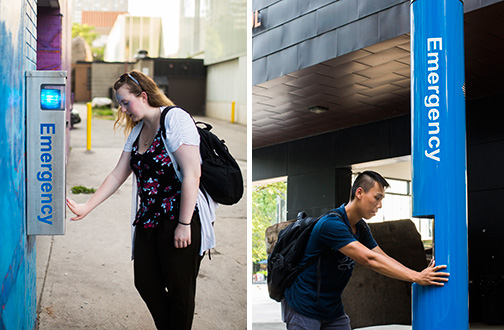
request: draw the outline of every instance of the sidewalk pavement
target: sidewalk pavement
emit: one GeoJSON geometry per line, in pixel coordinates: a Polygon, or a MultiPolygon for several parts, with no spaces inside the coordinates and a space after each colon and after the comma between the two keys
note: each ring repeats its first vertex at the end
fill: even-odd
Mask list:
{"type": "Polygon", "coordinates": [[[249,302],[251,303],[252,313],[252,330],[285,330],[286,328],[285,323],[282,322],[281,317],[281,304],[270,298],[268,292],[267,284],[263,283],[255,283],[250,286],[250,297],[249,302]]]}
{"type": "MultiPolygon", "coordinates": [[[[254,283],[249,288],[249,302],[252,306],[252,330],[285,330],[286,328],[285,323],[282,322],[281,317],[281,307],[279,303],[269,298],[267,284],[263,283],[254,283]]],[[[355,329],[356,330],[412,330],[412,325],[399,325],[393,324],[391,325],[384,325],[372,326],[355,329]]],[[[472,323],[470,326],[470,330],[500,330],[504,329],[503,325],[488,325],[477,323],[472,323]]]]}
{"type": "MultiPolygon", "coordinates": [[[[252,330],[285,330],[286,326],[281,319],[281,304],[273,300],[269,297],[267,284],[263,283],[252,284],[250,289],[251,291],[250,295],[251,297],[250,301],[252,305],[252,330]]],[[[411,326],[397,325],[386,325],[384,326],[371,327],[359,328],[363,330],[411,330],[411,326]]]]}
{"type": "MultiPolygon", "coordinates": [[[[156,329],[143,300],[134,288],[131,255],[130,221],[132,181],[130,177],[118,191],[83,220],[76,222],[67,221],[73,215],[67,208],[66,225],[66,234],[61,236],[37,236],[37,301],[38,329],[156,329]]],[[[217,244],[210,261],[207,256],[203,259],[197,285],[196,309],[193,329],[246,329],[247,301],[247,272],[246,265],[247,247],[246,192],[238,204],[231,206],[219,206],[215,226],[217,244]]],[[[113,168],[120,156],[125,139],[122,130],[114,133],[112,120],[92,119],[92,151],[86,151],[86,104],[74,104],[83,120],[71,132],[70,143],[71,147],[67,167],[67,196],[79,202],[86,202],[90,195],[75,195],[70,192],[71,187],[80,185],[90,188],[97,188],[113,168]]],[[[246,160],[246,127],[208,118],[197,118],[212,124],[216,133],[223,138],[242,169],[245,182],[247,177],[246,160]]]]}

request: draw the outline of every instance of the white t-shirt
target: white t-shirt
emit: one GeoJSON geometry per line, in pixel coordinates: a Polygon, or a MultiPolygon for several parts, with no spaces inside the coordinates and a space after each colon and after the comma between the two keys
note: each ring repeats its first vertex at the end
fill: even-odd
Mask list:
{"type": "MultiPolygon", "coordinates": [[[[171,108],[167,114],[165,119],[166,137],[167,147],[170,153],[174,153],[182,144],[199,146],[200,138],[193,120],[187,112],[180,108],[171,108]]],[[[133,129],[127,139],[123,150],[131,153],[133,144],[140,133],[143,126],[143,122],[139,122],[133,129]]],[[[164,108],[160,108],[161,111],[164,108]]]]}

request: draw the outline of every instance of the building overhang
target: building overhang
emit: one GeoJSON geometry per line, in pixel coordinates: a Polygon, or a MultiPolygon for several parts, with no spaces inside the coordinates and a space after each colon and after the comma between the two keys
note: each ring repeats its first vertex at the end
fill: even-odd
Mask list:
{"type": "MultiPolygon", "coordinates": [[[[363,19],[354,23],[356,32],[344,27],[337,28],[332,36],[327,33],[268,54],[256,50],[253,57],[252,122],[253,148],[256,149],[363,124],[409,114],[410,110],[410,49],[408,1],[378,12],[363,19]],[[353,39],[366,37],[365,31],[376,34],[373,29],[378,29],[377,35],[380,41],[319,62],[312,60],[325,52],[348,48],[347,43],[359,44],[353,39]],[[394,21],[396,34],[381,29],[387,28],[386,20],[393,19],[393,12],[408,16],[394,21]],[[298,67],[300,69],[283,74],[283,67],[298,67]],[[325,108],[323,112],[309,111],[314,106],[325,108]],[[379,38],[380,35],[392,36],[387,38],[379,38]],[[294,66],[289,62],[295,57],[294,66]],[[315,64],[306,66],[311,61],[315,64]]],[[[475,1],[466,1],[464,18],[465,56],[465,67],[467,99],[475,99],[491,95],[504,90],[504,63],[501,59],[504,52],[504,2],[496,1],[485,7],[475,1]]]]}
{"type": "Polygon", "coordinates": [[[38,7],[46,7],[56,9],[56,8],[60,8],[60,5],[59,0],[39,0],[37,3],[38,7]]]}

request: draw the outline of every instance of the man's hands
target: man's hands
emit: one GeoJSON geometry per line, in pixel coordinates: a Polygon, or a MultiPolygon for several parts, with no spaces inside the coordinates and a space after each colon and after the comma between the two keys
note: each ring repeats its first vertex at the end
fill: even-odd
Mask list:
{"type": "Polygon", "coordinates": [[[383,275],[400,280],[417,283],[421,285],[431,285],[442,286],[448,281],[449,273],[438,271],[448,267],[444,265],[436,267],[433,259],[428,267],[422,271],[418,272],[403,265],[389,256],[378,246],[370,250],[358,241],[354,241],[339,249],[341,253],[351,258],[360,264],[383,275]]]}
{"type": "Polygon", "coordinates": [[[419,273],[419,277],[414,282],[420,285],[429,285],[444,286],[444,283],[448,281],[449,273],[439,271],[448,267],[445,265],[435,266],[435,262],[434,257],[430,262],[429,266],[419,273]]]}

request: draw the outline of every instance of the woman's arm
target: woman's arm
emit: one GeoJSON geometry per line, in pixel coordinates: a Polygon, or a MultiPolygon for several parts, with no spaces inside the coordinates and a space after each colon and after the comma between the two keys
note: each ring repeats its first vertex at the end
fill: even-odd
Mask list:
{"type": "Polygon", "coordinates": [[[182,224],[190,224],[192,218],[198,195],[201,171],[199,146],[188,145],[182,144],[173,154],[176,162],[180,167],[183,179],[182,181],[181,200],[179,218],[179,223],[176,228],[175,233],[175,247],[180,248],[184,248],[191,244],[191,226],[182,224]]]}
{"type": "Polygon", "coordinates": [[[89,213],[114,193],[124,182],[128,178],[132,171],[129,162],[131,153],[123,151],[116,166],[103,182],[98,189],[85,204],[79,204],[67,197],[67,207],[77,216],[69,219],[73,221],[81,220],[89,213]]]}

